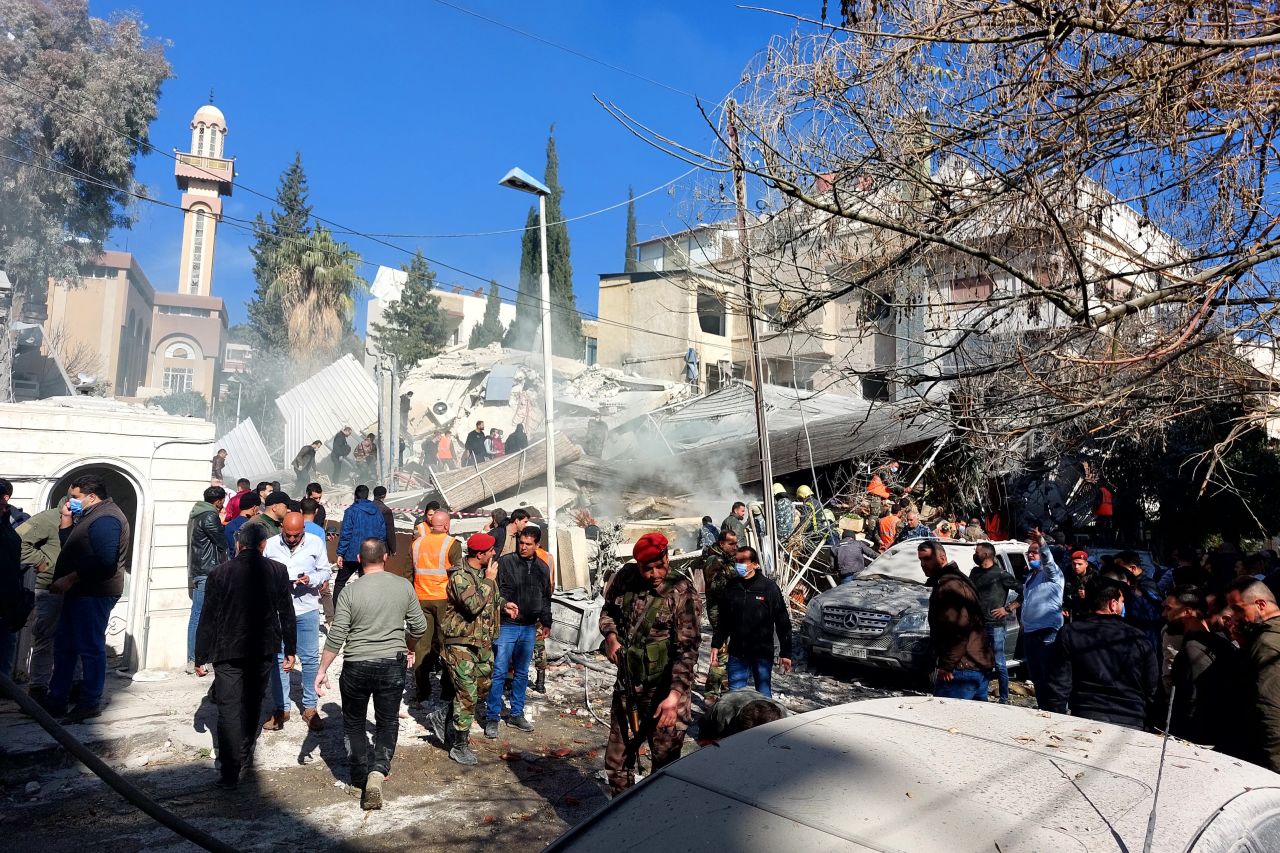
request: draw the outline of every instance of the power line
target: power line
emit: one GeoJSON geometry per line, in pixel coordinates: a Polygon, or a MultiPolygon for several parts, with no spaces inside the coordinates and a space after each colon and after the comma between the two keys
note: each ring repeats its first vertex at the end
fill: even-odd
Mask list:
{"type": "MultiPolygon", "coordinates": [[[[6,137],[0,136],[4,140],[21,146],[64,168],[71,169],[80,174],[71,174],[0,153],[0,160],[12,162],[72,180],[90,183],[160,207],[186,213],[186,209],[179,205],[118,187],[68,166],[53,158],[6,137]]],[[[685,336],[675,335],[593,315],[575,308],[572,312],[583,318],[602,325],[678,341],[686,345],[690,340],[685,336]]],[[[513,294],[517,297],[538,306],[543,302],[540,295],[520,293],[519,289],[500,283],[495,279],[424,256],[424,260],[485,283],[496,283],[499,289],[513,294]]],[[[257,231],[253,221],[223,213],[218,216],[218,221],[255,236],[257,231]]],[[[571,316],[570,308],[553,303],[550,309],[564,317],[571,316]]],[[[272,239],[290,242],[305,242],[305,238],[282,235],[272,235],[272,239]]],[[[356,263],[377,268],[388,265],[378,263],[359,256],[356,263]]],[[[798,357],[803,361],[826,364],[829,360],[798,357]]]]}
{"type": "Polygon", "coordinates": [[[437,4],[475,18],[585,60],[680,95],[696,99],[697,95],[631,70],[597,58],[576,49],[487,16],[445,0],[434,0],[437,4]]]}

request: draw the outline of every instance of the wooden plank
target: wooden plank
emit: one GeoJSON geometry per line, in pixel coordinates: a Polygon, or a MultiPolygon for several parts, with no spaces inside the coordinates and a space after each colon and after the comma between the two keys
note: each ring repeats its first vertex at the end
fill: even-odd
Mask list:
{"type": "MultiPolygon", "coordinates": [[[[447,498],[448,506],[454,510],[465,510],[493,500],[499,495],[543,477],[546,473],[544,440],[540,439],[519,452],[494,459],[477,466],[436,473],[432,478],[438,492],[447,498]]],[[[556,433],[555,454],[557,468],[577,461],[582,455],[582,450],[563,433],[556,433]]]]}

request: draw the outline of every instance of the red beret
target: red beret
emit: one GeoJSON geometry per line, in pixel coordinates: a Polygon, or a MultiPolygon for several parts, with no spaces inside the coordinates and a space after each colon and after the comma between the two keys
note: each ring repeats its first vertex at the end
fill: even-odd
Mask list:
{"type": "Polygon", "coordinates": [[[668,539],[660,533],[652,532],[644,535],[636,542],[633,548],[633,558],[639,563],[643,564],[653,562],[661,558],[668,551],[668,539]]]}
{"type": "Polygon", "coordinates": [[[1072,553],[1071,556],[1072,559],[1083,559],[1088,560],[1089,556],[1087,552],[1083,550],[1077,550],[1072,553]]]}
{"type": "Polygon", "coordinates": [[[467,541],[467,549],[473,553],[482,553],[495,547],[497,541],[493,536],[480,532],[472,535],[467,541]]]}

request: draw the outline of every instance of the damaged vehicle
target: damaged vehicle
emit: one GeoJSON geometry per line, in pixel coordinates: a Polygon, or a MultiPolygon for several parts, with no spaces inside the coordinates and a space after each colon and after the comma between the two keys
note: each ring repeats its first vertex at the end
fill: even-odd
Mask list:
{"type": "MultiPolygon", "coordinates": [[[[889,548],[852,581],[830,589],[810,600],[800,628],[800,639],[809,660],[819,665],[831,659],[850,661],[864,666],[923,676],[933,668],[933,655],[929,645],[928,606],[930,592],[917,557],[917,547],[922,540],[907,540],[889,548]]],[[[1012,541],[993,542],[998,567],[1021,581],[1026,573],[1027,543],[1012,541]]],[[[975,542],[945,541],[946,554],[966,573],[972,568],[975,542]]],[[[1021,625],[1013,618],[1006,620],[1006,646],[1010,670],[1020,663],[1014,656],[1021,625]]]]}

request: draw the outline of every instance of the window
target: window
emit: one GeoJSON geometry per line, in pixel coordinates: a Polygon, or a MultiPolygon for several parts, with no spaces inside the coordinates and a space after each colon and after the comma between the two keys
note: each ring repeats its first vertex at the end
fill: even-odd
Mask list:
{"type": "Polygon", "coordinates": [[[864,375],[861,379],[861,393],[863,398],[868,400],[885,402],[892,401],[891,387],[886,374],[878,373],[864,375]]]}
{"type": "Polygon", "coordinates": [[[584,338],[585,347],[584,362],[589,366],[597,364],[597,350],[598,342],[596,338],[590,337],[584,338]]]}
{"type": "Polygon", "coordinates": [[[723,299],[717,294],[711,290],[700,288],[697,297],[697,308],[699,325],[702,332],[713,335],[726,336],[725,307],[723,299]]]}
{"type": "Polygon", "coordinates": [[[168,346],[165,351],[165,357],[174,359],[185,360],[190,360],[195,359],[190,344],[181,343],[174,343],[168,346]]]}
{"type": "Polygon", "coordinates": [[[197,295],[200,291],[200,284],[204,250],[205,220],[205,210],[197,208],[193,211],[195,216],[195,222],[191,260],[191,272],[189,284],[189,293],[197,295]]]}
{"type": "Polygon", "coordinates": [[[171,394],[191,391],[193,386],[194,368],[181,368],[165,367],[163,378],[163,386],[166,392],[171,394]]]}
{"type": "Polygon", "coordinates": [[[952,285],[952,301],[957,307],[969,304],[986,302],[993,294],[993,280],[987,274],[954,279],[952,285]]]}
{"type": "Polygon", "coordinates": [[[206,154],[205,147],[205,136],[206,132],[204,127],[199,127],[195,153],[197,155],[202,155],[206,154]]]}
{"type": "Polygon", "coordinates": [[[213,314],[210,310],[183,306],[162,305],[157,307],[157,312],[161,314],[170,315],[198,317],[209,317],[213,314]]]}

